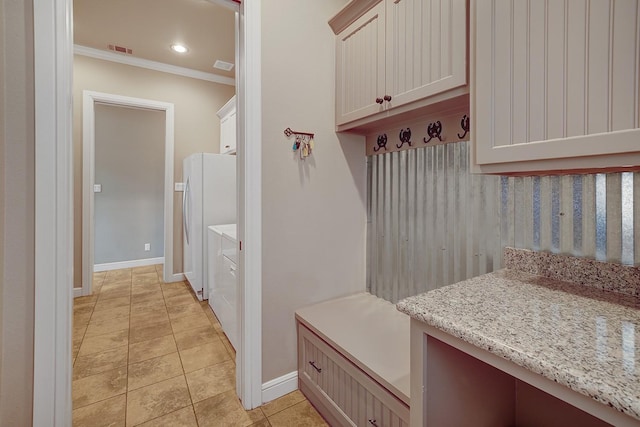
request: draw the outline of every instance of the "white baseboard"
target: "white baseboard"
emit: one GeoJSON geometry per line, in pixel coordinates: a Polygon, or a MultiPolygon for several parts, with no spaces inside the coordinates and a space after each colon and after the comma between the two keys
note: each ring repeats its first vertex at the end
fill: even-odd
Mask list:
{"type": "Polygon", "coordinates": [[[73,292],[73,297],[76,298],[82,296],[83,296],[82,290],[83,291],[82,287],[74,287],[73,292]]]}
{"type": "Polygon", "coordinates": [[[294,391],[298,389],[298,371],[294,371],[274,379],[262,384],[262,402],[263,404],[276,399],[294,391]]]}
{"type": "Polygon", "coordinates": [[[152,265],[159,264],[164,264],[164,257],[159,257],[155,258],[143,259],[111,263],[95,264],[93,272],[98,272],[121,269],[126,268],[139,267],[152,265]]]}
{"type": "Polygon", "coordinates": [[[179,274],[168,275],[170,276],[164,278],[164,281],[167,283],[171,283],[175,282],[184,281],[185,279],[185,277],[183,273],[177,273],[179,274]]]}

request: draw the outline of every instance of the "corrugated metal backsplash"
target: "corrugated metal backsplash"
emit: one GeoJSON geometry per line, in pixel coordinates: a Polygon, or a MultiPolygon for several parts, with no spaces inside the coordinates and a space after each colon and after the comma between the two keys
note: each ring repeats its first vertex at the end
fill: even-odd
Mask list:
{"type": "Polygon", "coordinates": [[[634,233],[634,225],[640,228],[640,173],[626,173],[532,177],[505,177],[470,174],[468,160],[468,142],[460,142],[368,157],[368,216],[367,287],[369,292],[392,302],[436,288],[502,268],[502,247],[509,246],[562,253],[630,264],[640,264],[640,237],[640,233],[634,233]]]}

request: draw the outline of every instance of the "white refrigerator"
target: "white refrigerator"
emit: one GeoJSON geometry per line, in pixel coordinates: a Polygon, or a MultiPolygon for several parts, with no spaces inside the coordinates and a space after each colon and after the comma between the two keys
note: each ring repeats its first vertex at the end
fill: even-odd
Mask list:
{"type": "Polygon", "coordinates": [[[186,278],[192,287],[199,300],[208,299],[208,290],[206,284],[208,276],[207,249],[207,227],[211,225],[236,223],[236,156],[204,153],[198,153],[185,158],[183,164],[183,181],[184,185],[183,200],[183,270],[186,278]]]}

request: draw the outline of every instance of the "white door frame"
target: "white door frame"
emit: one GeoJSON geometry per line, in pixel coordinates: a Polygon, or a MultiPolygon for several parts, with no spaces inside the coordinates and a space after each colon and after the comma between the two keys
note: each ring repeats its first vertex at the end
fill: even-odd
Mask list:
{"type": "Polygon", "coordinates": [[[35,121],[35,289],[33,400],[33,427],[50,426],[61,427],[71,425],[71,376],[73,264],[73,194],[72,171],[73,158],[72,135],[72,0],[33,0],[34,39],[35,121]]]}
{"type": "MultiPolygon", "coordinates": [[[[71,425],[72,414],[71,383],[71,365],[73,264],[72,109],[73,24],[72,0],[33,0],[34,18],[36,203],[35,302],[34,337],[33,426],[64,427],[71,425]]],[[[246,409],[261,405],[262,372],[261,271],[261,111],[260,0],[244,0],[240,6],[239,79],[238,115],[239,125],[238,153],[240,178],[238,234],[243,244],[239,257],[243,272],[239,278],[243,307],[241,331],[242,349],[238,366],[242,372],[241,398],[246,409]]]]}
{"type": "Polygon", "coordinates": [[[238,173],[238,239],[240,243],[238,278],[239,283],[240,327],[240,350],[236,356],[236,364],[238,368],[237,381],[242,385],[237,392],[245,408],[252,409],[262,404],[262,190],[262,129],[261,48],[261,0],[242,0],[238,17],[238,40],[236,44],[237,66],[237,109],[238,131],[237,139],[238,173]]]}
{"type": "Polygon", "coordinates": [[[82,228],[83,236],[82,265],[82,295],[91,295],[94,262],[95,224],[95,197],[93,189],[95,182],[95,103],[116,106],[138,108],[165,112],[165,135],[164,144],[165,148],[164,197],[164,256],[163,281],[168,282],[182,281],[182,274],[173,275],[173,208],[174,148],[174,105],[170,103],[85,90],[83,94],[83,187],[82,228]]]}

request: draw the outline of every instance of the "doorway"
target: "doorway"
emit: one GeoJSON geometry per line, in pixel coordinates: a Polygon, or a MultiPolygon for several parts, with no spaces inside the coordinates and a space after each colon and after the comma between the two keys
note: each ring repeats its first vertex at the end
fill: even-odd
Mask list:
{"type": "MultiPolygon", "coordinates": [[[[88,91],[83,92],[83,214],[83,295],[90,295],[96,255],[96,230],[105,245],[98,253],[98,264],[111,264],[115,269],[130,266],[140,266],[144,264],[128,265],[125,259],[115,260],[114,256],[122,256],[131,260],[145,253],[148,244],[151,253],[151,239],[162,243],[165,263],[164,278],[166,282],[172,281],[173,261],[172,243],[173,233],[173,198],[172,189],[174,158],[174,106],[170,103],[88,91]],[[160,183],[151,181],[150,170],[146,172],[141,158],[147,148],[140,138],[146,132],[145,127],[154,121],[164,124],[158,135],[162,138],[164,148],[160,150],[164,157],[164,162],[153,161],[153,168],[163,167],[160,183]],[[105,130],[104,138],[114,138],[111,148],[100,147],[100,154],[130,151],[125,158],[103,159],[106,167],[119,170],[112,178],[101,170],[100,179],[107,179],[107,185],[103,194],[102,182],[96,182],[96,132],[105,130]],[[163,237],[159,238],[157,229],[153,229],[153,224],[143,218],[150,205],[156,205],[162,194],[163,200],[163,237]],[[129,128],[138,135],[128,133],[114,133],[114,120],[125,120],[130,123],[121,129],[129,128]],[[100,196],[100,207],[109,210],[104,217],[96,216],[96,193],[100,196]],[[123,200],[132,211],[124,213],[113,210],[116,203],[123,200]],[[138,118],[146,118],[147,122],[136,123],[132,119],[136,112],[138,118]],[[95,115],[102,111],[105,122],[98,122],[95,115]],[[133,148],[129,137],[134,137],[137,147],[133,148]],[[143,198],[136,198],[132,192],[138,192],[143,198]],[[141,215],[136,221],[131,221],[132,217],[141,215]],[[141,182],[145,182],[144,188],[139,188],[141,182]],[[154,192],[156,197],[147,197],[154,192]],[[117,231],[112,230],[115,223],[117,231]],[[140,156],[134,155],[137,150],[140,156]],[[122,117],[122,111],[127,117],[122,117]],[[144,222],[144,227],[139,227],[144,222]]],[[[156,264],[158,257],[146,257],[147,264],[156,264]]],[[[159,206],[153,206],[151,212],[159,206]]],[[[147,155],[147,162],[152,159],[147,155]]]]}
{"type": "Polygon", "coordinates": [[[165,114],[161,111],[133,108],[98,103],[95,107],[95,132],[94,215],[94,271],[104,271],[122,268],[152,265],[164,263],[164,231],[163,214],[164,194],[163,190],[164,176],[164,128],[165,114]]]}
{"type": "MultiPolygon", "coordinates": [[[[69,100],[72,84],[73,41],[71,23],[73,19],[72,0],[34,0],[33,7],[34,20],[36,144],[36,233],[34,366],[33,425],[69,425],[71,421],[71,368],[69,363],[71,350],[72,245],[73,241],[72,214],[72,112],[69,100]]],[[[262,403],[261,289],[262,283],[261,255],[262,247],[261,234],[261,163],[262,159],[261,122],[261,2],[254,0],[238,1],[224,0],[225,4],[239,4],[237,53],[238,57],[238,169],[240,178],[239,197],[238,239],[244,243],[238,259],[243,269],[238,279],[241,292],[242,320],[240,327],[242,331],[237,362],[240,371],[242,403],[247,408],[254,408],[262,403]]]]}

